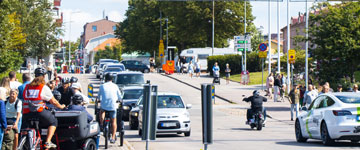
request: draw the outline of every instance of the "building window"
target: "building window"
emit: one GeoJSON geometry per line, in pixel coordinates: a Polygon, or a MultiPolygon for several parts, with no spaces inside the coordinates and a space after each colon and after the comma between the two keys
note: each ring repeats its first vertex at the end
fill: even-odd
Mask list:
{"type": "Polygon", "coordinates": [[[92,28],[93,32],[96,32],[97,30],[97,26],[93,25],[92,28]]]}
{"type": "Polygon", "coordinates": [[[117,30],[116,29],[116,26],[113,26],[113,31],[117,30]]]}

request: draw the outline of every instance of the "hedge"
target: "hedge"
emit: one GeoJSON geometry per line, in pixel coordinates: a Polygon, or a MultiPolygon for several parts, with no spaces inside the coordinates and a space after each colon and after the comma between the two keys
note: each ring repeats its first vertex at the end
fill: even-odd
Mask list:
{"type": "MultiPolygon", "coordinates": [[[[242,57],[239,55],[218,55],[216,56],[209,56],[207,60],[208,60],[208,70],[206,71],[210,72],[210,75],[212,75],[212,69],[216,61],[217,62],[218,62],[220,69],[220,73],[223,74],[225,73],[226,63],[228,63],[230,67],[231,71],[231,74],[240,74],[242,69],[241,65],[242,57]]],[[[256,72],[261,71],[261,60],[256,52],[252,52],[247,54],[247,70],[250,72],[256,72]]]]}

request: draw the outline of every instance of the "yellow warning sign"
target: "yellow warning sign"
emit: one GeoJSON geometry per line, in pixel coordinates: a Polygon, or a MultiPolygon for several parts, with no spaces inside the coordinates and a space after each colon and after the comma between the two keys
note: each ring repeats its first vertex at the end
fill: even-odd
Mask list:
{"type": "Polygon", "coordinates": [[[163,40],[160,40],[159,45],[159,57],[162,58],[164,57],[164,45],[163,40]]]}
{"type": "Polygon", "coordinates": [[[294,62],[295,64],[296,56],[296,51],[294,50],[289,50],[289,59],[288,57],[289,63],[293,64],[294,62]]]}

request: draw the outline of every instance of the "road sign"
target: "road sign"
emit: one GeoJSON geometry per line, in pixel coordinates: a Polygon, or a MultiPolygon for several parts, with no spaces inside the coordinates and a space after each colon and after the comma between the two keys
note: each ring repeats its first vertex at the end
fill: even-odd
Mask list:
{"type": "Polygon", "coordinates": [[[295,58],[296,54],[296,51],[294,50],[289,50],[289,58],[288,59],[290,64],[291,62],[291,64],[295,63],[296,57],[295,58]]]}
{"type": "Polygon", "coordinates": [[[267,44],[265,43],[261,43],[259,46],[259,50],[262,51],[266,51],[267,49],[267,44]]]}
{"type": "Polygon", "coordinates": [[[259,51],[259,57],[262,58],[267,58],[267,52],[265,51],[259,51]]]}
{"type": "Polygon", "coordinates": [[[245,40],[245,36],[234,36],[234,43],[235,51],[239,52],[240,51],[244,51],[246,46],[246,50],[248,51],[252,51],[251,46],[251,36],[246,36],[246,38],[245,40]]]}
{"type": "Polygon", "coordinates": [[[159,57],[162,58],[165,56],[164,51],[164,45],[163,40],[160,40],[159,45],[159,57]]]}

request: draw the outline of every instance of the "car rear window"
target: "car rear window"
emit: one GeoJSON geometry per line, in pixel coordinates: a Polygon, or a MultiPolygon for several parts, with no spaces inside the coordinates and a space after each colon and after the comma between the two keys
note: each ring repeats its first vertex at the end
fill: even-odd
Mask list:
{"type": "Polygon", "coordinates": [[[110,67],[112,68],[107,68],[106,71],[124,71],[119,67],[110,67]]]}
{"type": "Polygon", "coordinates": [[[141,89],[134,89],[132,90],[126,90],[124,91],[124,95],[123,99],[139,99],[143,93],[143,90],[141,89]]]}
{"type": "Polygon", "coordinates": [[[144,78],[142,74],[119,74],[117,75],[116,84],[142,84],[146,83],[144,82],[144,78]]]}
{"type": "Polygon", "coordinates": [[[336,96],[338,99],[344,103],[350,103],[355,104],[356,103],[360,103],[360,96],[336,96]]]}

